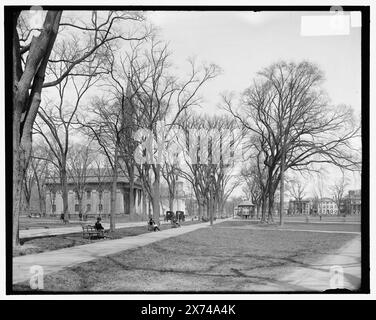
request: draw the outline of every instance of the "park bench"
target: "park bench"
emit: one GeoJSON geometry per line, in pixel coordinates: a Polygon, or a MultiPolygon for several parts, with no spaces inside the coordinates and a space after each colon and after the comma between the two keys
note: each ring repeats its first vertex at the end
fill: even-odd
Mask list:
{"type": "Polygon", "coordinates": [[[83,234],[83,238],[89,238],[87,239],[98,238],[102,238],[109,237],[105,234],[105,230],[97,230],[94,226],[90,225],[82,225],[83,234]]]}

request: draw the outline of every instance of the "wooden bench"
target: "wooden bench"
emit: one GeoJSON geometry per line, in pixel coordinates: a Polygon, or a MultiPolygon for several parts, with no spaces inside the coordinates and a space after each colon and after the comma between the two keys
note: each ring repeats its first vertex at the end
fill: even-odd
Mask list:
{"type": "Polygon", "coordinates": [[[94,226],[90,225],[82,225],[83,237],[84,238],[92,239],[93,238],[103,238],[107,237],[105,234],[105,230],[97,230],[94,226]]]}

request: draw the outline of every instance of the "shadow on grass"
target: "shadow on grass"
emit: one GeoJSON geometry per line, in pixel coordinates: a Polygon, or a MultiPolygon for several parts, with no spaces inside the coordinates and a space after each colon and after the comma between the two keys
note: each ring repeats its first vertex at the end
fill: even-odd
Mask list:
{"type": "MultiPolygon", "coordinates": [[[[124,292],[155,291],[222,291],[226,290],[243,292],[259,290],[263,291],[267,288],[278,288],[284,291],[308,291],[304,287],[287,283],[280,280],[282,276],[298,268],[320,269],[320,265],[316,263],[319,258],[336,250],[353,237],[352,235],[332,234],[321,234],[319,238],[315,234],[295,233],[282,233],[228,229],[210,228],[205,228],[173,238],[162,240],[146,246],[121,252],[68,268],[58,273],[47,275],[45,279],[45,288],[49,291],[120,291],[124,292]]],[[[14,290],[28,290],[28,283],[14,285],[14,290]]]]}

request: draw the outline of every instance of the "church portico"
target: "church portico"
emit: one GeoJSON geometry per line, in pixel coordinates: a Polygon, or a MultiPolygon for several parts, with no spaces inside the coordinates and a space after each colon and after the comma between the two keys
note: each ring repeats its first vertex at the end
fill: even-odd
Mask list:
{"type": "MultiPolygon", "coordinates": [[[[74,179],[68,179],[67,188],[68,186],[68,213],[70,217],[75,216],[79,219],[79,214],[92,216],[105,215],[109,215],[111,211],[111,200],[112,176],[102,176],[100,180],[94,175],[87,175],[85,184],[80,187],[80,191],[77,191],[77,184],[74,183],[74,179]]],[[[51,179],[46,181],[46,214],[54,216],[63,213],[63,202],[60,183],[57,179],[51,179]]],[[[128,180],[125,176],[119,176],[117,184],[115,210],[115,214],[129,214],[129,194],[130,192],[128,180]]],[[[142,215],[142,199],[141,184],[137,181],[134,185],[134,198],[135,214],[142,215]]]]}

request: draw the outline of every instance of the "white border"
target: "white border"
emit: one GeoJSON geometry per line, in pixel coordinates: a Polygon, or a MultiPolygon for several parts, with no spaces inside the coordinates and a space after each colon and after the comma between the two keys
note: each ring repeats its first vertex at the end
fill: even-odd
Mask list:
{"type": "MultiPolygon", "coordinates": [[[[370,282],[371,294],[344,294],[340,295],[324,294],[201,294],[137,294],[129,295],[111,294],[101,295],[97,294],[93,295],[88,294],[82,295],[67,294],[61,295],[20,295],[6,296],[5,291],[5,174],[5,149],[4,108],[0,110],[0,121],[1,125],[0,136],[0,170],[2,178],[0,182],[0,236],[0,257],[0,273],[2,277],[0,281],[0,299],[11,300],[50,300],[73,299],[82,300],[86,299],[97,300],[142,300],[146,301],[153,300],[211,300],[277,300],[281,299],[292,300],[319,300],[323,299],[330,300],[357,300],[361,299],[374,300],[376,296],[376,286],[375,263],[376,259],[375,248],[376,236],[374,232],[376,228],[376,220],[372,214],[375,210],[376,199],[372,196],[375,192],[376,185],[375,168],[375,151],[376,145],[372,142],[376,140],[375,125],[376,113],[373,107],[376,97],[376,91],[371,89],[370,96],[370,179],[370,257],[371,267],[370,282]]],[[[164,0],[155,1],[149,0],[138,1],[108,0],[105,5],[116,5],[120,6],[133,5],[227,5],[235,6],[240,5],[248,6],[287,5],[295,5],[299,6],[310,5],[352,5],[357,6],[362,5],[371,7],[371,13],[370,17],[371,23],[370,29],[371,39],[375,39],[376,27],[376,2],[359,0],[355,1],[313,1],[299,0],[282,2],[275,0],[258,1],[248,0],[219,1],[207,0],[182,1],[164,0]]],[[[0,42],[4,44],[4,35],[3,31],[4,21],[4,5],[51,5],[50,1],[45,0],[33,1],[26,0],[16,1],[1,1],[2,9],[0,14],[1,36],[0,42]]],[[[376,41],[370,41],[370,78],[371,88],[375,88],[376,80],[376,41]]],[[[67,0],[54,2],[54,5],[103,5],[103,1],[94,0],[88,1],[67,0]]],[[[4,103],[4,51],[2,45],[1,55],[0,99],[4,103]]]]}

